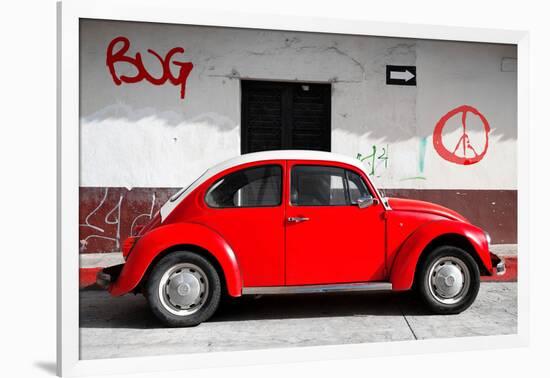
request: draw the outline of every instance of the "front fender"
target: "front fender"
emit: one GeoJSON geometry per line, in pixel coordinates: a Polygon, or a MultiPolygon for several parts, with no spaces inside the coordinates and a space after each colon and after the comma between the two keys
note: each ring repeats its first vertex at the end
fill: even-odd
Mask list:
{"type": "Polygon", "coordinates": [[[133,290],[140,282],[154,259],[161,253],[172,247],[179,245],[191,245],[199,247],[210,252],[219,263],[223,271],[228,292],[232,296],[240,296],[242,291],[242,279],[237,259],[232,249],[218,233],[203,225],[190,223],[175,223],[158,227],[150,231],[138,240],[126,261],[118,278],[109,288],[110,293],[115,296],[123,295],[133,290]]]}
{"type": "Polygon", "coordinates": [[[447,235],[456,235],[464,237],[472,246],[479,259],[488,271],[492,271],[491,259],[485,234],[481,229],[468,223],[452,220],[437,220],[425,224],[419,227],[414,233],[409,236],[400,248],[392,265],[390,272],[390,281],[394,290],[407,290],[411,288],[414,280],[416,270],[420,256],[430,242],[439,237],[447,235]]]}

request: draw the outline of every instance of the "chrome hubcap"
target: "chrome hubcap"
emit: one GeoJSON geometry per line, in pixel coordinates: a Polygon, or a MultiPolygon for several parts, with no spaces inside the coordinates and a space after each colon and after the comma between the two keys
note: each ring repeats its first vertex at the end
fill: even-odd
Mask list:
{"type": "Polygon", "coordinates": [[[470,273],[465,263],[461,260],[455,257],[449,256],[439,258],[433,263],[429,271],[429,286],[431,293],[435,299],[444,304],[452,304],[457,303],[465,297],[468,291],[470,284],[470,273]]]}
{"type": "Polygon", "coordinates": [[[207,298],[209,291],[207,277],[203,270],[194,264],[186,263],[181,263],[173,266],[164,273],[161,279],[159,287],[159,297],[163,306],[173,314],[183,316],[192,314],[199,310],[204,304],[207,298]]]}

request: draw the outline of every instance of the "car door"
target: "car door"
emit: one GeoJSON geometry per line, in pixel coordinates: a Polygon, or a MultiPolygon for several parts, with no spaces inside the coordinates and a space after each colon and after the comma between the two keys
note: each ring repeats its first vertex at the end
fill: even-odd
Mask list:
{"type": "Polygon", "coordinates": [[[245,287],[266,286],[284,286],[284,226],[283,183],[285,161],[273,161],[260,164],[257,163],[229,170],[215,177],[202,194],[205,210],[194,221],[208,226],[222,236],[231,247],[236,255],[245,287]]]}
{"type": "Polygon", "coordinates": [[[376,200],[368,208],[360,208],[357,204],[359,198],[372,195],[363,173],[352,167],[320,162],[289,161],[287,165],[287,176],[289,199],[286,204],[286,255],[286,285],[325,284],[376,281],[383,280],[385,275],[385,235],[384,206],[376,200]]]}

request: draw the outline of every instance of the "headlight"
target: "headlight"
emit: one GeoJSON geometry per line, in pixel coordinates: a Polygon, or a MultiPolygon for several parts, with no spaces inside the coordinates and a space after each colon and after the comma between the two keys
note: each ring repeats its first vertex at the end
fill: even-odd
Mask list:
{"type": "Polygon", "coordinates": [[[486,240],[487,238],[488,245],[491,245],[491,238],[489,234],[490,233],[485,232],[486,240]]]}

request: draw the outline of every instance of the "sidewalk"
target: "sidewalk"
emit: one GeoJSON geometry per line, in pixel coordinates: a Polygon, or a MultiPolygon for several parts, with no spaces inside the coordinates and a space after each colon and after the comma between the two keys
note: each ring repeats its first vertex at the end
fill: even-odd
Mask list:
{"type": "MultiPolygon", "coordinates": [[[[124,262],[122,253],[94,253],[90,254],[80,254],[80,278],[79,285],[80,289],[94,286],[97,272],[103,268],[114,265],[120,264],[124,262]]],[[[482,277],[482,281],[489,282],[513,282],[517,281],[517,244],[501,244],[491,246],[491,251],[496,254],[504,260],[506,265],[506,273],[501,276],[496,276],[482,277]]]]}
{"type": "Polygon", "coordinates": [[[88,290],[80,291],[80,359],[89,359],[132,357],[187,353],[221,352],[272,348],[414,340],[455,337],[513,334],[517,333],[517,284],[509,282],[495,283],[482,283],[477,299],[469,309],[458,315],[435,315],[426,310],[414,295],[406,292],[380,293],[344,293],[249,297],[229,302],[219,308],[212,318],[196,327],[184,328],[166,328],[152,314],[144,297],[131,295],[114,298],[104,291],[88,290]]]}

